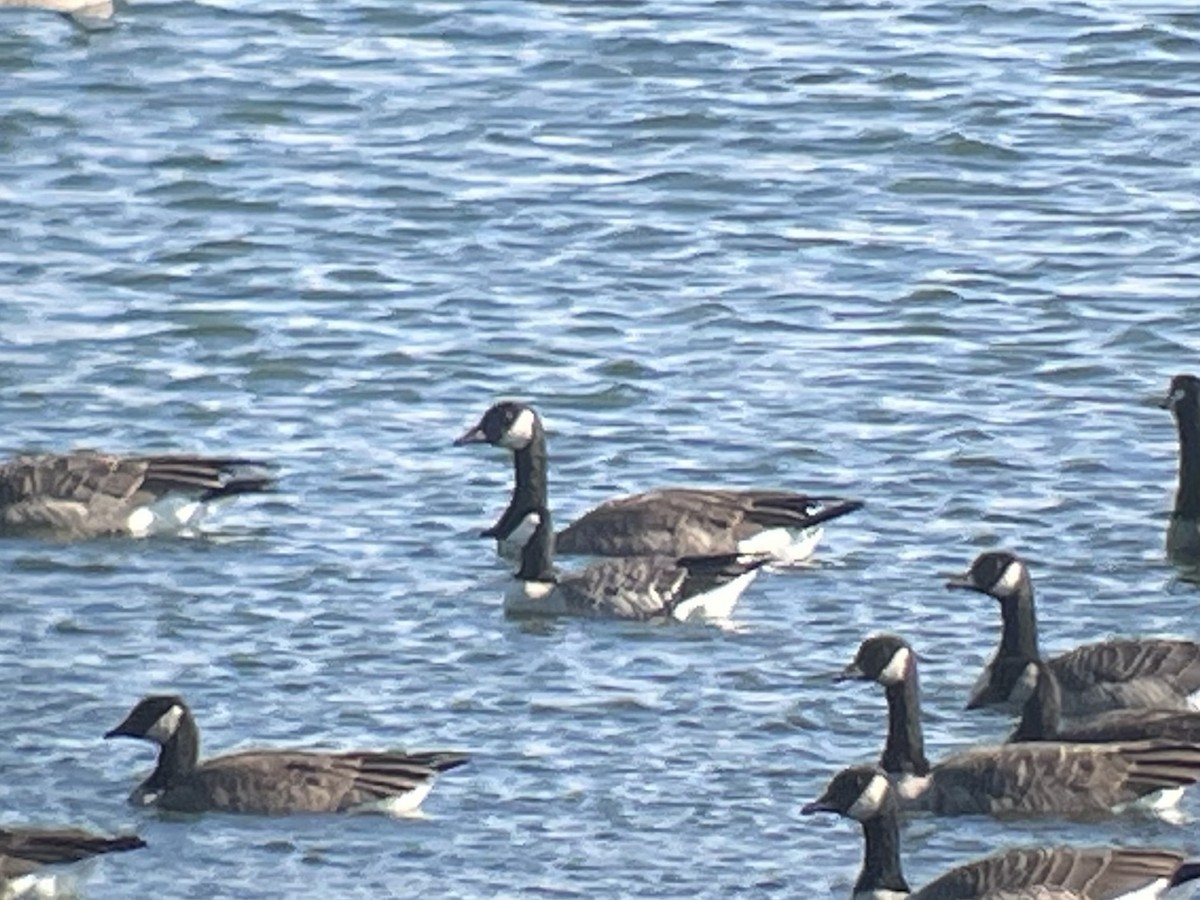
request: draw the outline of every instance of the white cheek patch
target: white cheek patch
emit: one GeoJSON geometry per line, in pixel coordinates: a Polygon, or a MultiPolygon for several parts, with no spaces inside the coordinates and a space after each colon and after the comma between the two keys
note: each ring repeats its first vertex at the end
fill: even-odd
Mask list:
{"type": "Polygon", "coordinates": [[[864,821],[874,817],[879,813],[890,786],[887,777],[882,774],[875,774],[858,798],[847,811],[847,816],[860,821],[864,821]]]}
{"type": "Polygon", "coordinates": [[[881,672],[877,680],[882,685],[887,686],[899,684],[906,680],[912,660],[912,651],[906,647],[902,647],[895,652],[887,665],[881,672]]]}
{"type": "Polygon", "coordinates": [[[530,541],[541,523],[542,519],[539,513],[532,512],[525,515],[512,531],[506,540],[508,542],[522,548],[530,541]]]}
{"type": "Polygon", "coordinates": [[[532,441],[534,436],[535,416],[533,411],[526,408],[517,415],[513,422],[502,435],[499,442],[500,446],[514,450],[526,448],[532,441]]]}
{"type": "Polygon", "coordinates": [[[1025,573],[1025,566],[1020,560],[1013,560],[1005,569],[993,588],[995,593],[1011,594],[1019,588],[1025,573]]]}
{"type": "Polygon", "coordinates": [[[156,721],[146,733],[146,737],[159,743],[166,743],[173,737],[178,728],[183,716],[183,709],[178,705],[173,705],[156,721]]]}

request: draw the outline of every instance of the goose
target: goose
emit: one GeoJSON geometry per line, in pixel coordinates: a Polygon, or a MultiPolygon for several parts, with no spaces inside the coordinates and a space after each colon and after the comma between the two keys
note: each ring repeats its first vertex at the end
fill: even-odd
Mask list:
{"type": "Polygon", "coordinates": [[[0,898],[15,898],[25,896],[48,897],[69,889],[70,885],[53,872],[47,872],[44,867],[59,864],[75,863],[102,854],[132,850],[144,847],[146,843],[134,835],[107,837],[72,828],[0,828],[0,898]]]}
{"type": "Polygon", "coordinates": [[[0,534],[36,534],[72,539],[122,535],[139,537],[197,526],[208,503],[240,494],[268,491],[274,486],[269,464],[246,459],[185,455],[123,456],[85,450],[62,454],[25,454],[0,463],[0,534]]]}
{"type": "Polygon", "coordinates": [[[0,0],[0,7],[38,9],[60,13],[84,24],[112,19],[114,11],[113,0],[0,0]]]}
{"type": "Polygon", "coordinates": [[[181,696],[153,695],[143,698],[119,725],[107,732],[104,738],[125,737],[147,740],[160,746],[157,764],[152,774],[134,790],[129,799],[132,804],[193,813],[213,811],[267,815],[326,812],[379,812],[395,816],[415,813],[439,774],[467,763],[467,754],[445,751],[416,752],[368,751],[328,752],[276,749],[239,752],[199,762],[199,731],[191,712],[181,696]]]}
{"type": "MultiPolygon", "coordinates": [[[[1200,644],[1187,640],[1152,638],[1124,638],[1083,645],[1046,661],[1061,686],[1063,714],[1072,717],[1125,708],[1189,708],[1200,688],[1200,644]]],[[[973,689],[966,709],[996,706],[1017,713],[1033,686],[1022,678],[1030,662],[1040,659],[1032,581],[1026,564],[1013,553],[992,550],[977,557],[966,574],[947,581],[947,588],[973,590],[990,596],[1000,602],[1003,624],[1000,646],[973,689]]]]}
{"type": "Polygon", "coordinates": [[[1033,685],[1031,692],[1022,709],[1022,718],[1008,742],[1046,741],[1104,743],[1108,742],[1165,739],[1200,744],[1200,711],[1186,710],[1122,709],[1097,714],[1063,723],[1061,719],[1061,692],[1054,673],[1045,662],[1038,660],[1027,664],[1027,671],[1022,676],[1022,680],[1033,685]]]}
{"type": "Polygon", "coordinates": [[[505,614],[518,617],[565,616],[653,621],[728,620],[741,595],[771,558],[765,555],[719,554],[675,558],[652,556],[600,558],[577,572],[556,572],[553,559],[554,541],[550,512],[544,507],[529,512],[518,528],[528,536],[513,579],[504,595],[505,614]]]}
{"type": "MultiPolygon", "coordinates": [[[[623,557],[649,555],[670,557],[739,553],[770,553],[777,564],[795,564],[811,556],[822,535],[820,524],[861,508],[863,502],[835,497],[818,497],[778,490],[743,490],[688,488],[663,488],[610,500],[584,514],[556,536],[556,549],[560,554],[623,557]]],[[[497,539],[499,554],[508,558],[516,556],[525,542],[518,530],[528,510],[547,505],[547,455],[545,433],[540,416],[529,405],[508,401],[492,405],[477,423],[455,440],[455,446],[483,443],[507,449],[513,453],[515,480],[511,502],[497,523],[481,535],[497,539]]]]}
{"type": "Polygon", "coordinates": [[[875,681],[884,687],[889,712],[888,735],[879,766],[894,779],[901,807],[941,815],[985,814],[996,815],[1058,815],[1081,817],[1116,812],[1144,798],[1165,814],[1184,788],[1200,779],[1200,745],[1177,741],[1146,741],[1096,744],[1047,742],[1009,744],[963,751],[931,766],[924,753],[916,655],[902,638],[886,634],[867,638],[839,679],[875,681]]]}
{"type": "Polygon", "coordinates": [[[1200,877],[1200,863],[1185,861],[1180,854],[1156,849],[1049,847],[1013,848],[958,866],[913,892],[901,871],[898,806],[895,790],[883,771],[871,766],[852,766],[837,774],[818,799],[803,806],[801,814],[832,812],[861,823],[865,854],[851,900],[1066,900],[1151,900],[1165,896],[1170,890],[1200,877]]]}
{"type": "Polygon", "coordinates": [[[1160,402],[1160,406],[1171,411],[1176,421],[1179,443],[1178,486],[1166,536],[1166,552],[1171,561],[1186,563],[1200,563],[1200,379],[1191,374],[1179,374],[1172,379],[1167,395],[1160,402]]]}

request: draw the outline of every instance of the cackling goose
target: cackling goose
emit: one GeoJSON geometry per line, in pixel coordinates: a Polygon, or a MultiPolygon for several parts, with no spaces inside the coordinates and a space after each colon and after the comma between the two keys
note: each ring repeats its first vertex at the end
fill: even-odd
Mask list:
{"type": "Polygon", "coordinates": [[[0,898],[35,897],[55,896],[61,891],[70,889],[70,878],[65,885],[55,873],[46,871],[43,867],[77,862],[102,854],[132,850],[144,847],[146,843],[136,836],[103,837],[76,829],[0,828],[0,898]]]}
{"type": "Polygon", "coordinates": [[[89,451],[77,451],[72,453],[23,455],[0,463],[0,534],[42,534],[68,538],[86,538],[113,535],[143,536],[162,531],[172,531],[197,525],[208,502],[240,494],[267,491],[273,486],[269,465],[251,460],[180,455],[152,456],[120,456],[89,451]]]}
{"type": "MultiPolygon", "coordinates": [[[[782,564],[801,562],[812,554],[821,536],[820,524],[863,507],[860,501],[831,497],[814,497],[786,491],[682,488],[667,488],[612,499],[589,511],[556,536],[556,549],[560,554],[625,557],[646,555],[672,557],[740,553],[766,553],[782,564]]],[[[510,450],[514,457],[515,484],[510,504],[497,523],[482,535],[496,538],[501,555],[514,558],[525,543],[518,531],[529,510],[547,505],[547,451],[542,419],[530,406],[513,402],[500,402],[489,408],[480,421],[457,439],[454,444],[486,443],[510,450]]]]}
{"type": "Polygon", "coordinates": [[[1061,691],[1051,668],[1043,661],[1029,662],[1023,680],[1034,685],[1022,709],[1022,719],[1008,742],[1039,741],[1084,742],[1097,743],[1159,739],[1200,743],[1200,711],[1189,710],[1121,709],[1063,722],[1061,715],[1061,691]]]}
{"type": "Polygon", "coordinates": [[[183,812],[218,811],[269,815],[312,812],[380,812],[397,816],[415,812],[433,785],[438,774],[467,763],[468,755],[451,751],[409,752],[375,751],[324,752],[279,749],[244,751],[199,762],[199,734],[194,718],[181,697],[158,695],[143,698],[120,724],[105,734],[104,738],[129,737],[147,740],[160,746],[156,769],[130,796],[130,803],[183,812]]]}
{"type": "MultiPolygon", "coordinates": [[[[1181,789],[1200,780],[1200,745],[1176,741],[1149,741],[1093,744],[1048,742],[1011,744],[962,751],[931,767],[924,753],[916,656],[907,642],[893,635],[879,635],[866,639],[840,679],[873,680],[884,687],[889,712],[888,735],[879,766],[895,779],[899,802],[906,808],[942,815],[978,814],[1091,816],[1117,811],[1140,800],[1154,801],[1161,791],[1172,791],[1169,801],[1177,801],[1181,789]]],[[[1169,813],[1169,803],[1155,804],[1163,813],[1169,813]]]]}
{"type": "Polygon", "coordinates": [[[855,766],[836,774],[820,798],[802,807],[802,814],[832,812],[860,822],[864,843],[864,858],[851,900],[1081,900],[1153,900],[1164,896],[1169,890],[1200,877],[1200,863],[1186,862],[1179,854],[1157,849],[1052,847],[1010,849],[958,866],[913,892],[904,877],[901,866],[898,809],[895,790],[884,773],[872,766],[855,766]]]}
{"type": "Polygon", "coordinates": [[[553,566],[553,535],[550,513],[545,507],[528,514],[519,529],[528,536],[513,580],[504,597],[505,613],[516,616],[575,616],[666,621],[727,620],[740,597],[770,557],[730,554],[674,558],[651,556],[620,557],[599,559],[579,571],[558,573],[553,566]]]}
{"type": "Polygon", "coordinates": [[[1174,507],[1169,522],[1166,540],[1167,556],[1175,562],[1200,563],[1200,379],[1190,374],[1179,374],[1172,379],[1167,396],[1159,404],[1172,412],[1177,426],[1179,445],[1178,484],[1174,507]]]}
{"type": "MultiPolygon", "coordinates": [[[[1200,643],[1174,639],[1138,638],[1118,639],[1084,645],[1047,661],[1061,687],[1063,714],[1071,717],[1124,708],[1187,708],[1193,694],[1200,690],[1200,643]]],[[[1000,645],[995,656],[986,666],[970,696],[967,709],[995,706],[1018,712],[1033,687],[1026,677],[1028,663],[1040,659],[1032,581],[1025,563],[1011,552],[993,551],[979,555],[964,576],[949,580],[946,587],[971,590],[989,595],[1000,602],[1003,624],[1000,645]]]]}

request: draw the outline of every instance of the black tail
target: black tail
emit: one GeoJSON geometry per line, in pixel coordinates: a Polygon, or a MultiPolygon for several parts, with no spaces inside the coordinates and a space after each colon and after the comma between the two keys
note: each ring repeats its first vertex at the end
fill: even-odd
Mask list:
{"type": "Polygon", "coordinates": [[[146,482],[148,486],[163,493],[174,490],[200,492],[199,499],[203,502],[242,494],[268,491],[274,488],[273,465],[251,459],[172,455],[147,458],[146,482]]]}
{"type": "Polygon", "coordinates": [[[810,528],[860,509],[864,506],[864,501],[834,497],[815,497],[803,495],[781,495],[764,497],[755,501],[750,516],[751,520],[764,527],[810,528]]]}
{"type": "Polygon", "coordinates": [[[1176,871],[1169,884],[1169,887],[1174,887],[1196,879],[1200,878],[1200,862],[1183,862],[1176,871]]]}
{"type": "Polygon", "coordinates": [[[679,558],[676,562],[681,567],[687,570],[690,575],[716,576],[733,578],[757,569],[771,562],[773,558],[770,554],[749,554],[727,553],[688,556],[679,558]]]}

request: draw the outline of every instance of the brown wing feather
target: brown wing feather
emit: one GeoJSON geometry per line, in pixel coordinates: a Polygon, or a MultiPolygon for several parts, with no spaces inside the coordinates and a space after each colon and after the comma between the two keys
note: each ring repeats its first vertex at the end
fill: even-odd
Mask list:
{"type": "Polygon", "coordinates": [[[1200,746],[1162,741],[1151,741],[1122,744],[1084,744],[1040,743],[1012,744],[955,754],[935,767],[928,799],[930,810],[944,814],[1052,814],[1082,816],[1103,814],[1159,790],[1188,786],[1200,779],[1200,746]]]}
{"type": "Polygon", "coordinates": [[[556,549],[563,554],[589,554],[620,556],[650,554],[674,556],[736,552],[738,542],[769,528],[803,529],[857,509],[862,503],[834,498],[821,498],[783,491],[674,488],[665,488],[608,500],[583,515],[556,536],[556,549]]]}
{"type": "Polygon", "coordinates": [[[77,829],[0,829],[0,877],[13,878],[27,874],[44,865],[74,862],[100,854],[130,850],[144,847],[146,843],[136,836],[107,837],[96,835],[77,829]]]}
{"type": "Polygon", "coordinates": [[[1182,857],[1171,852],[1152,850],[1094,849],[1062,847],[1010,850],[972,862],[948,872],[912,895],[911,900],[949,900],[955,898],[1007,897],[1084,898],[1088,900],[1114,900],[1162,880],[1169,881],[1183,861],[1182,857]]]}

